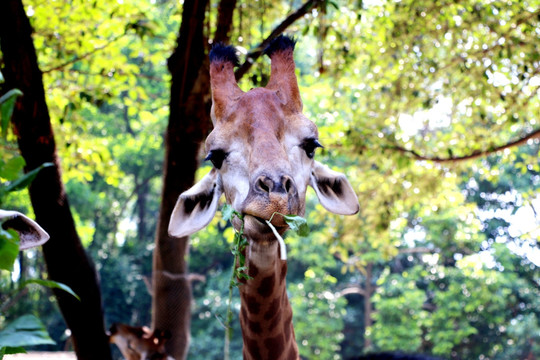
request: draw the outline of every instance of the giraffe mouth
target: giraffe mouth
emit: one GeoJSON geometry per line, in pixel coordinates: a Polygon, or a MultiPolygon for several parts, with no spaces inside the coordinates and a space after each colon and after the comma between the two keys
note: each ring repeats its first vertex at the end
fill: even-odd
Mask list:
{"type": "MultiPolygon", "coordinates": [[[[255,215],[248,214],[244,214],[244,230],[246,235],[250,238],[255,240],[259,239],[267,241],[277,241],[272,231],[263,218],[255,215]]],[[[272,224],[276,229],[281,236],[289,229],[288,225],[272,224]]]]}

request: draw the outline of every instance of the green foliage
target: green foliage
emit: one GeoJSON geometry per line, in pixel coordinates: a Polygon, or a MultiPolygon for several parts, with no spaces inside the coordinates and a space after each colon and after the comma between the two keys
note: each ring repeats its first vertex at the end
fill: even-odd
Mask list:
{"type": "MultiPolygon", "coordinates": [[[[4,318],[0,318],[0,324],[3,328],[0,332],[0,359],[6,354],[12,354],[25,352],[25,347],[41,345],[55,344],[42,322],[36,317],[32,315],[22,315],[6,325],[3,324],[4,318]]],[[[26,161],[20,156],[7,153],[6,161],[0,159],[0,180],[5,178],[6,182],[0,182],[0,206],[4,205],[7,195],[27,188],[43,168],[55,165],[51,163],[45,163],[29,172],[21,174],[26,161]]],[[[4,229],[0,221],[0,275],[4,275],[2,270],[12,271],[19,252],[19,235],[12,229],[4,229]]],[[[9,91],[0,98],[0,119],[2,132],[1,145],[2,156],[4,153],[4,146],[8,143],[7,138],[9,121],[12,115],[16,98],[23,94],[15,89],[9,91]]],[[[38,279],[29,279],[18,284],[18,289],[10,294],[12,298],[29,284],[37,284],[44,287],[61,289],[79,299],[72,289],[65,285],[54,281],[38,279]]],[[[9,308],[8,303],[0,303],[2,312],[9,308]]],[[[4,283],[0,282],[4,294],[6,289],[4,283]]],[[[2,302],[7,300],[0,296],[2,302]]]]}
{"type": "Polygon", "coordinates": [[[244,229],[244,220],[243,215],[234,210],[231,205],[225,204],[222,210],[223,216],[223,220],[228,221],[232,221],[233,217],[237,217],[241,224],[240,229],[234,229],[234,236],[231,251],[234,257],[230,280],[229,283],[229,289],[227,313],[225,323],[225,336],[224,359],[229,360],[229,345],[232,335],[232,329],[231,325],[233,320],[232,301],[234,288],[240,285],[239,281],[251,279],[247,272],[247,268],[245,262],[245,249],[248,244],[247,240],[243,233],[244,229]]]}
{"type": "Polygon", "coordinates": [[[275,212],[267,222],[270,227],[273,227],[271,223],[272,220],[275,215],[279,215],[283,217],[285,221],[291,230],[301,236],[308,236],[310,230],[308,225],[306,219],[300,216],[294,215],[286,215],[275,212]]]}
{"type": "Polygon", "coordinates": [[[12,114],[16,99],[20,96],[23,95],[21,91],[17,89],[12,89],[0,97],[0,128],[2,132],[2,137],[7,137],[7,131],[12,114]]]}
{"type": "Polygon", "coordinates": [[[55,343],[49,336],[45,327],[41,321],[36,317],[32,315],[25,315],[6,325],[0,333],[0,352],[3,351],[2,355],[5,354],[11,354],[25,351],[20,351],[23,347],[55,343]]]}
{"type": "Polygon", "coordinates": [[[37,279],[30,279],[21,283],[20,286],[23,287],[29,284],[36,284],[53,289],[59,289],[64,291],[76,298],[76,299],[80,301],[80,297],[69,287],[61,283],[55,282],[56,281],[37,279]]]}
{"type": "MultiPolygon", "coordinates": [[[[537,206],[540,178],[538,138],[492,153],[494,149],[538,131],[538,1],[440,2],[407,0],[395,2],[325,2],[286,30],[299,39],[295,54],[305,114],[318,125],[321,142],[326,146],[317,159],[346,174],[360,198],[361,211],[355,218],[329,215],[309,192],[306,216],[311,229],[308,235],[288,235],[288,279],[298,342],[303,356],[310,358],[354,357],[370,343],[379,350],[397,349],[436,353],[452,358],[518,359],[538,355],[538,261],[538,230],[516,231],[512,224],[514,214],[537,206]],[[355,286],[365,290],[368,283],[378,287],[374,295],[335,296],[344,288],[355,286]],[[372,327],[364,330],[364,301],[372,301],[375,309],[372,327]],[[487,155],[464,162],[458,159],[481,151],[487,155]]],[[[163,155],[162,140],[167,114],[168,74],[165,64],[178,30],[181,7],[174,1],[115,3],[99,0],[91,5],[69,2],[25,2],[32,24],[67,191],[81,235],[101,274],[105,308],[109,321],[149,323],[149,298],[142,280],[151,273],[152,242],[159,205],[163,155]]],[[[227,250],[234,241],[234,230],[218,215],[208,228],[191,237],[190,271],[207,275],[207,283],[195,283],[191,355],[214,359],[222,358],[222,325],[215,315],[224,314],[232,262],[227,250]]],[[[239,5],[234,16],[231,41],[243,54],[251,50],[298,5],[294,2],[254,2],[239,5]]],[[[12,145],[1,148],[0,175],[5,185],[20,177],[24,165],[12,145]]],[[[243,89],[267,83],[270,61],[261,58],[240,82],[243,89]]],[[[5,203],[22,209],[29,203],[19,191],[1,199],[5,203]]],[[[212,3],[208,11],[206,36],[211,40],[218,7],[212,3]]],[[[25,273],[41,273],[43,266],[38,257],[27,258],[25,273]]],[[[64,331],[58,314],[47,321],[56,335],[64,331]]],[[[240,336],[231,339],[231,354],[241,354],[240,336]]],[[[238,313],[239,302],[232,300],[232,312],[238,313]]],[[[45,297],[32,292],[36,304],[45,297]]],[[[8,129],[2,112],[2,132],[8,129]]],[[[37,309],[21,301],[22,309],[37,309]]],[[[238,323],[233,321],[234,334],[239,334],[238,323]]]]}
{"type": "Polygon", "coordinates": [[[371,335],[376,348],[388,350],[395,350],[412,353],[418,352],[421,349],[423,326],[427,313],[423,308],[426,298],[426,294],[420,289],[418,289],[412,276],[391,274],[387,271],[379,278],[378,283],[381,284],[373,297],[373,301],[377,309],[376,313],[372,316],[375,323],[372,329],[368,329],[368,336],[371,335]]]}
{"type": "Polygon", "coordinates": [[[294,315],[293,322],[300,355],[305,358],[312,359],[318,358],[325,359],[339,359],[340,343],[343,339],[343,317],[345,313],[346,300],[333,291],[338,280],[320,268],[308,268],[304,275],[304,281],[296,284],[289,285],[290,300],[294,315]]]}
{"type": "Polygon", "coordinates": [[[17,233],[11,229],[6,230],[1,227],[2,224],[0,222],[0,269],[10,271],[13,269],[13,265],[17,257],[19,250],[19,238],[17,233]]]}

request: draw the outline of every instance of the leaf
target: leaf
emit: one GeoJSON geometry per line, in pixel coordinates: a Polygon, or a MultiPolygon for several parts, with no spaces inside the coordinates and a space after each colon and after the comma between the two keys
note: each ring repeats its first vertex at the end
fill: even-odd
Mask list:
{"type": "Polygon", "coordinates": [[[4,94],[0,99],[0,117],[2,133],[2,137],[6,137],[7,133],[8,126],[12,115],[16,100],[18,96],[22,95],[21,91],[17,89],[13,89],[4,94]]]}
{"type": "MultiPolygon", "coordinates": [[[[22,347],[7,347],[3,348],[4,353],[3,354],[0,350],[0,355],[4,354],[6,355],[22,353],[26,353],[26,350],[22,347]]],[[[1,356],[0,358],[1,360],[1,356]]]]}
{"type": "Polygon", "coordinates": [[[231,220],[233,215],[235,212],[235,211],[232,206],[228,204],[224,204],[222,208],[222,216],[225,221],[227,221],[231,220]]]}
{"type": "Polygon", "coordinates": [[[19,240],[18,235],[13,229],[5,230],[0,226],[0,269],[12,271],[14,263],[18,255],[19,249],[19,240]]]}
{"type": "Polygon", "coordinates": [[[28,187],[42,169],[48,167],[54,166],[53,163],[48,162],[44,163],[35,169],[25,174],[9,184],[6,188],[6,192],[18,191],[28,187]]]}
{"type": "Polygon", "coordinates": [[[43,323],[36,317],[32,315],[25,315],[18,318],[14,321],[6,326],[0,333],[0,347],[21,347],[50,344],[54,346],[55,342],[50,337],[43,323]]]}
{"type": "Polygon", "coordinates": [[[24,168],[25,162],[24,158],[21,156],[15,156],[4,163],[0,168],[0,176],[9,181],[14,181],[22,170],[24,168]]]}
{"type": "Polygon", "coordinates": [[[47,287],[53,289],[55,288],[63,290],[68,293],[75,297],[76,299],[80,301],[81,300],[79,296],[68,286],[64,284],[54,281],[50,280],[36,279],[30,279],[25,281],[21,284],[21,288],[27,285],[32,283],[47,287]]]}
{"type": "Polygon", "coordinates": [[[283,215],[284,219],[291,229],[301,236],[305,236],[309,235],[310,230],[306,219],[302,217],[295,215],[283,215]]]}

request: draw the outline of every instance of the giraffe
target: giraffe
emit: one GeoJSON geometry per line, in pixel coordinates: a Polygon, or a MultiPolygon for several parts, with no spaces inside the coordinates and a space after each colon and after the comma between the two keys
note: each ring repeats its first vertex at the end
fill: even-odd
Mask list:
{"type": "Polygon", "coordinates": [[[264,52],[271,58],[271,75],[266,87],[242,91],[236,83],[233,70],[238,61],[234,47],[215,44],[210,54],[210,72],[212,96],[211,118],[215,127],[206,139],[207,160],[213,162],[213,169],[191,188],[179,196],[171,217],[169,232],[174,237],[187,236],[205,227],[213,218],[223,193],[227,203],[243,216],[243,221],[233,218],[233,226],[238,229],[242,228],[248,242],[245,252],[247,271],[251,278],[242,282],[239,288],[241,300],[240,322],[242,331],[244,359],[299,359],[292,321],[292,310],[286,292],[287,261],[281,259],[278,241],[265,221],[269,219],[279,234],[283,235],[288,228],[283,216],[273,214],[298,215],[303,216],[305,212],[305,198],[308,185],[312,187],[323,207],[334,213],[348,215],[356,214],[359,209],[357,196],[345,176],[328,168],[314,159],[316,149],[321,146],[316,125],[301,112],[303,106],[298,87],[293,56],[296,41],[286,36],[278,36],[264,52]]]}
{"type": "Polygon", "coordinates": [[[109,331],[109,342],[117,345],[126,360],[173,360],[166,353],[164,343],[170,338],[170,334],[157,330],[153,332],[147,327],[137,327],[117,323],[112,325],[109,331]]]}

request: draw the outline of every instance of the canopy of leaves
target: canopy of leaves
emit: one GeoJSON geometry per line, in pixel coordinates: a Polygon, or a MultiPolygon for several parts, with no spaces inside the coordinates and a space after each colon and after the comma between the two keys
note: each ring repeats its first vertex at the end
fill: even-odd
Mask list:
{"type": "MultiPolygon", "coordinates": [[[[438,354],[450,358],[506,359],[540,355],[540,336],[539,220],[540,48],[540,1],[522,1],[320,1],[286,30],[298,39],[295,55],[305,114],[319,126],[320,140],[325,147],[316,158],[347,174],[360,199],[361,211],[357,217],[330,216],[308,193],[306,217],[312,231],[306,237],[290,236],[286,240],[289,252],[289,288],[299,349],[305,358],[348,358],[369,350],[403,350],[438,354]],[[366,302],[372,305],[373,313],[366,313],[366,302]]],[[[169,89],[166,61],[173,47],[182,7],[175,1],[95,2],[24,2],[35,31],[34,39],[45,82],[47,99],[62,161],[63,175],[82,238],[96,262],[101,275],[107,321],[149,324],[149,297],[144,280],[151,272],[152,242],[158,210],[163,153],[162,145],[169,89]]],[[[223,333],[219,318],[224,315],[232,257],[229,252],[233,229],[217,217],[208,228],[191,238],[190,271],[207,276],[205,283],[194,282],[193,336],[192,353],[220,359],[222,346],[214,346],[223,333]]],[[[243,55],[252,52],[289,13],[303,5],[299,1],[270,2],[237,2],[232,29],[232,41],[243,55]]],[[[64,329],[58,314],[45,304],[36,288],[13,311],[46,310],[46,322],[53,337],[59,341],[64,329]]],[[[259,57],[240,83],[243,88],[264,85],[269,77],[269,61],[259,57]]],[[[19,262],[20,278],[44,270],[39,257],[33,251],[19,262]]],[[[2,145],[2,169],[19,166],[14,154],[13,135],[8,134],[8,142],[2,145]]],[[[16,192],[6,197],[4,205],[29,212],[29,202],[16,192]]],[[[217,17],[218,3],[210,4],[207,16],[207,37],[211,40],[217,17]]],[[[241,357],[240,330],[236,327],[230,353],[241,357]]],[[[0,175],[2,183],[14,180],[3,171],[0,175]]],[[[2,285],[12,281],[2,275],[2,285]]]]}

